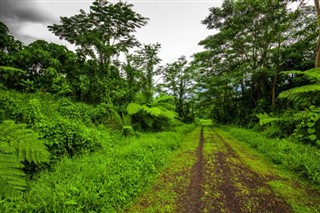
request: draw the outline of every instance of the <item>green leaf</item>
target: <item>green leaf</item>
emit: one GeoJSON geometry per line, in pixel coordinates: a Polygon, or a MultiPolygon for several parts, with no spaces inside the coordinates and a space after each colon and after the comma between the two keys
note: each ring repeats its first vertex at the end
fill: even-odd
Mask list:
{"type": "Polygon", "coordinates": [[[310,135],[309,138],[310,140],[315,141],[317,138],[317,136],[313,134],[314,135],[310,135]]]}
{"type": "Polygon", "coordinates": [[[142,106],[140,104],[136,103],[130,103],[127,107],[127,112],[131,115],[138,113],[142,108],[142,106]]]}

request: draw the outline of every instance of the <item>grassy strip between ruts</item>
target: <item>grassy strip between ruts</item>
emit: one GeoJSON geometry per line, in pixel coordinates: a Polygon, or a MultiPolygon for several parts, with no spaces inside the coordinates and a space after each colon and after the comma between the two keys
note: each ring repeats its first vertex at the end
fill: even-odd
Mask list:
{"type": "Polygon", "coordinates": [[[138,213],[143,212],[179,212],[184,207],[179,205],[180,204],[179,199],[185,194],[190,181],[191,172],[190,171],[196,160],[195,151],[198,145],[199,139],[200,127],[198,127],[192,131],[192,132],[185,136],[181,144],[181,148],[174,153],[171,158],[171,162],[162,173],[157,180],[153,183],[153,187],[150,188],[148,192],[141,197],[132,207],[126,210],[126,212],[134,212],[138,213]]]}
{"type": "Polygon", "coordinates": [[[270,139],[265,137],[261,134],[248,130],[228,126],[223,127],[226,131],[216,128],[216,130],[236,152],[241,157],[242,161],[254,171],[267,178],[269,178],[268,184],[274,189],[276,193],[286,199],[295,212],[299,212],[303,213],[310,212],[320,212],[320,197],[318,179],[314,179],[311,185],[309,180],[311,173],[316,171],[310,170],[319,167],[319,150],[303,144],[297,144],[289,141],[283,140],[270,139]],[[310,166],[309,171],[307,166],[310,166]]]}
{"type": "Polygon", "coordinates": [[[68,212],[119,212],[139,196],[152,183],[159,173],[168,162],[169,157],[174,150],[185,149],[185,142],[180,143],[183,136],[195,126],[185,126],[174,132],[167,132],[148,134],[143,134],[138,138],[129,138],[116,142],[112,149],[78,157],[73,159],[67,158],[63,159],[55,166],[54,171],[46,171],[41,173],[38,178],[30,184],[30,190],[26,192],[23,199],[12,201],[6,200],[2,200],[0,204],[0,212],[57,212],[61,213],[68,212]]]}

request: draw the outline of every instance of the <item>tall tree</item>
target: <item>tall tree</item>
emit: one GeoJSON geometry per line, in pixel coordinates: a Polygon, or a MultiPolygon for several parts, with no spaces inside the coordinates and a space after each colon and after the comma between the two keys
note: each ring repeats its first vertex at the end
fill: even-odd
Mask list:
{"type": "Polygon", "coordinates": [[[161,60],[158,55],[159,51],[160,51],[161,45],[157,43],[153,44],[143,45],[137,50],[135,52],[131,57],[132,62],[131,66],[136,72],[136,77],[138,77],[140,86],[139,92],[141,92],[147,100],[152,100],[155,85],[154,78],[159,74],[160,70],[157,66],[161,61],[161,60]]]}
{"type": "Polygon", "coordinates": [[[175,105],[176,111],[181,119],[185,121],[189,121],[193,119],[191,103],[191,100],[193,92],[193,67],[190,65],[188,65],[188,62],[184,56],[182,56],[176,61],[172,63],[167,64],[163,69],[162,73],[164,78],[164,83],[160,86],[165,92],[175,97],[175,105]]]}
{"type": "Polygon", "coordinates": [[[95,0],[90,8],[88,13],[81,9],[79,14],[69,17],[61,17],[61,24],[55,24],[47,28],[62,39],[64,39],[77,46],[77,51],[79,56],[85,59],[90,59],[95,65],[91,67],[88,71],[90,74],[90,89],[94,94],[98,93],[106,97],[102,98],[97,97],[93,102],[100,102],[104,100],[110,99],[109,91],[113,89],[114,80],[119,78],[119,68],[117,59],[120,53],[126,52],[137,44],[137,42],[133,34],[137,28],[144,26],[148,20],[132,10],[133,5],[121,2],[118,2],[113,4],[105,0],[95,0]]]}
{"type": "Polygon", "coordinates": [[[317,15],[318,21],[318,30],[319,32],[317,44],[316,55],[315,63],[315,67],[320,67],[320,1],[318,0],[314,0],[315,7],[317,15]]]}

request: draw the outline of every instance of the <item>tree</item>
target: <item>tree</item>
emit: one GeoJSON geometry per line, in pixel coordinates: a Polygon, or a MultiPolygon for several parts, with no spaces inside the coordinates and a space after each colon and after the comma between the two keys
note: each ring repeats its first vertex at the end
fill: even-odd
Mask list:
{"type": "Polygon", "coordinates": [[[103,0],[95,0],[87,13],[81,9],[79,14],[69,17],[61,17],[61,24],[56,24],[48,26],[49,30],[62,39],[64,39],[77,46],[77,52],[81,59],[89,59],[91,66],[86,68],[89,76],[89,88],[92,98],[91,102],[96,103],[107,101],[112,101],[112,90],[116,90],[113,84],[117,83],[120,77],[117,57],[121,53],[126,52],[131,48],[138,44],[133,34],[137,28],[144,26],[148,20],[132,10],[133,5],[121,2],[113,3],[103,0]]]}
{"type": "Polygon", "coordinates": [[[193,110],[191,106],[187,106],[190,105],[193,92],[193,67],[188,65],[188,62],[184,56],[182,56],[176,61],[170,64],[167,64],[163,69],[163,74],[164,82],[161,86],[161,89],[165,92],[175,97],[175,105],[176,111],[181,119],[184,121],[193,121],[192,109],[193,110]]]}
{"type": "Polygon", "coordinates": [[[136,13],[132,9],[133,5],[120,2],[113,4],[104,0],[96,0],[90,8],[89,14],[82,10],[80,10],[80,14],[75,15],[69,18],[65,17],[61,17],[61,24],[59,25],[55,24],[47,28],[62,39],[64,39],[77,46],[79,54],[92,59],[99,64],[99,70],[100,74],[109,74],[112,57],[119,54],[121,52],[125,52],[130,48],[136,45],[136,41],[132,33],[138,28],[142,27],[147,23],[147,19],[136,13]]]}
{"type": "Polygon", "coordinates": [[[230,103],[222,108],[228,107],[230,109],[223,109],[224,113],[230,111],[231,117],[236,118],[235,114],[239,113],[239,118],[246,123],[252,119],[252,109],[259,111],[270,111],[276,108],[277,104],[277,96],[285,80],[279,76],[280,71],[302,67],[310,68],[310,64],[307,59],[312,53],[308,47],[312,47],[314,44],[315,31],[311,29],[314,25],[314,16],[310,11],[310,7],[306,6],[304,1],[288,0],[289,1],[271,0],[263,3],[253,0],[236,0],[238,1],[225,0],[221,8],[211,8],[209,16],[202,22],[210,29],[216,29],[220,31],[216,34],[208,37],[199,43],[206,48],[206,51],[196,54],[194,63],[198,66],[203,67],[202,71],[201,84],[210,91],[211,87],[220,87],[210,82],[220,82],[215,78],[221,78],[226,84],[219,86],[229,89],[215,90],[219,96],[219,91],[225,91],[229,93],[223,96],[230,98],[230,103]],[[244,113],[247,118],[243,119],[244,113]],[[237,109],[235,113],[233,109],[237,109]]]}
{"type": "Polygon", "coordinates": [[[318,28],[319,34],[317,42],[316,56],[315,63],[315,67],[320,67],[320,4],[319,0],[314,0],[315,6],[318,22],[318,28]]]}
{"type": "Polygon", "coordinates": [[[23,43],[18,40],[15,39],[10,33],[8,28],[5,24],[0,21],[0,66],[6,65],[10,62],[12,58],[11,54],[12,54],[22,49],[23,49],[23,43]]]}
{"type": "Polygon", "coordinates": [[[24,79],[20,82],[24,87],[27,91],[33,91],[37,89],[41,89],[47,92],[65,94],[71,95],[72,91],[69,83],[68,82],[71,78],[72,73],[76,70],[77,57],[74,53],[63,46],[52,43],[49,43],[43,40],[37,40],[27,46],[23,49],[13,55],[12,62],[10,65],[26,71],[27,75],[25,75],[24,79]]]}

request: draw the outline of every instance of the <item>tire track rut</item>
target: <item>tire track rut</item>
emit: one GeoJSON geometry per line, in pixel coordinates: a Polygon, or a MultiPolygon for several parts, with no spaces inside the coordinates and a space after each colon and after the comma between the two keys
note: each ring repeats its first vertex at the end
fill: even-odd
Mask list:
{"type": "Polygon", "coordinates": [[[183,198],[184,202],[183,201],[185,208],[184,212],[190,213],[193,212],[193,213],[202,212],[203,207],[203,203],[201,199],[203,197],[204,193],[202,185],[204,180],[203,168],[204,166],[204,158],[203,154],[204,138],[203,131],[204,127],[202,127],[200,133],[199,145],[198,145],[196,153],[197,159],[196,163],[195,163],[191,169],[191,174],[190,185],[188,186],[187,193],[185,198],[183,198]]]}

